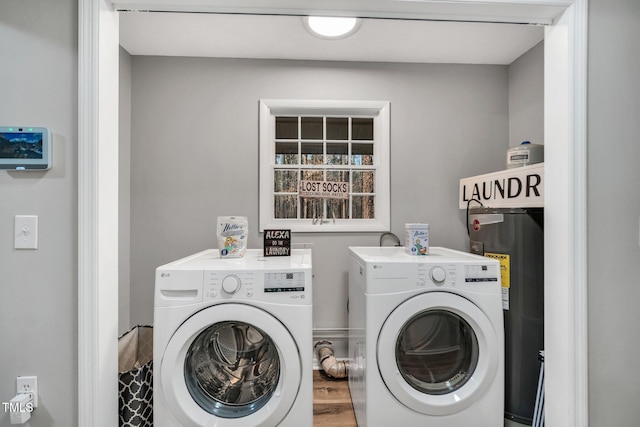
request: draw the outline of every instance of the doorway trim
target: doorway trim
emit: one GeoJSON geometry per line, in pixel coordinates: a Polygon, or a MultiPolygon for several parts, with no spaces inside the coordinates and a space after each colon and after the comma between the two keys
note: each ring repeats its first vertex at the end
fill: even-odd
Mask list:
{"type": "MultiPolygon", "coordinates": [[[[401,2],[394,0],[331,2],[316,0],[290,2],[291,11],[297,13],[316,13],[341,3],[366,10],[368,4],[393,17],[403,18],[398,8],[409,3],[426,11],[450,3],[458,7],[467,5],[480,20],[485,16],[478,9],[483,4],[493,11],[498,7],[518,6],[525,10],[552,4],[566,8],[563,14],[545,29],[545,47],[545,182],[554,182],[554,186],[545,190],[545,321],[546,421],[551,426],[588,427],[587,353],[586,144],[587,0],[482,0],[401,2]]],[[[117,370],[118,304],[118,182],[118,13],[110,0],[79,0],[78,204],[78,425],[82,427],[111,427],[118,423],[117,370]]],[[[208,11],[247,13],[247,5],[268,10],[259,0],[235,1],[231,0],[198,0],[209,7],[208,11]]],[[[145,4],[165,5],[172,2],[165,0],[145,0],[145,4]]]]}

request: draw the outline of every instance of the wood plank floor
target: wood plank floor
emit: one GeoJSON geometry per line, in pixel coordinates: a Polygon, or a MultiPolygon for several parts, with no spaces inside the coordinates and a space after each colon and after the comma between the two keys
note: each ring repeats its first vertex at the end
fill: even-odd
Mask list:
{"type": "Polygon", "coordinates": [[[314,423],[314,427],[355,427],[357,426],[353,410],[348,385],[347,379],[338,380],[330,378],[322,370],[314,370],[313,385],[313,391],[314,399],[313,403],[314,423]]]}

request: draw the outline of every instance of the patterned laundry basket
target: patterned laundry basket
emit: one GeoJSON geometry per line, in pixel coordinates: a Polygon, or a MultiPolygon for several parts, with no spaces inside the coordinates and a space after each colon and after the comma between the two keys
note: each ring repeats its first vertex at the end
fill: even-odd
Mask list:
{"type": "Polygon", "coordinates": [[[119,371],[119,427],[151,427],[153,423],[153,366],[153,328],[149,326],[136,326],[121,336],[118,341],[119,371]]]}

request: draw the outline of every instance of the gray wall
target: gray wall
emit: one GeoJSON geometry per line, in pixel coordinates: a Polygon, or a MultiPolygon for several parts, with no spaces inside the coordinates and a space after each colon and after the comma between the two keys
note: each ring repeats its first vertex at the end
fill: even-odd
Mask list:
{"type": "MultiPolygon", "coordinates": [[[[504,153],[508,145],[508,72],[506,66],[430,65],[347,63],[148,57],[134,56],[133,61],[132,94],[131,201],[131,291],[131,323],[150,323],[153,318],[154,269],[159,265],[209,247],[216,247],[215,220],[218,215],[246,215],[250,222],[249,247],[262,248],[262,241],[258,229],[258,99],[265,98],[387,100],[391,102],[391,173],[392,231],[402,238],[406,222],[430,222],[431,244],[466,249],[467,239],[463,213],[457,207],[459,178],[504,169],[504,153]]],[[[345,234],[293,234],[293,243],[309,242],[314,244],[314,328],[347,328],[346,296],[347,292],[348,245],[378,245],[379,233],[345,234]]]]}
{"type": "Polygon", "coordinates": [[[589,372],[589,398],[590,426],[637,426],[640,422],[638,358],[640,347],[638,328],[640,321],[640,248],[639,244],[640,194],[638,185],[640,180],[640,48],[640,4],[637,0],[589,0],[588,116],[588,212],[589,372]]]}
{"type": "MultiPolygon", "coordinates": [[[[33,427],[77,425],[77,153],[77,2],[73,0],[40,1],[36,0],[2,0],[0,5],[0,124],[49,127],[53,135],[53,168],[45,172],[14,172],[0,171],[0,402],[7,402],[16,394],[16,376],[21,375],[37,375],[40,403],[28,424],[33,427]],[[39,248],[35,250],[13,250],[14,215],[39,215],[39,248]]],[[[10,415],[0,408],[0,426],[10,426],[10,415]]]]}
{"type": "MultiPolygon", "coordinates": [[[[0,103],[2,122],[45,124],[54,132],[54,168],[48,172],[23,174],[0,172],[0,284],[2,291],[0,302],[0,401],[13,397],[16,375],[35,374],[39,376],[41,405],[32,418],[31,426],[77,426],[77,360],[76,217],[77,41],[77,7],[75,1],[2,0],[0,6],[0,77],[4,103],[0,103]],[[36,214],[40,216],[40,250],[26,252],[12,250],[13,218],[17,214],[36,214]],[[22,67],[7,66],[18,62],[22,67]]],[[[640,4],[635,0],[590,0],[589,33],[588,175],[589,311],[590,423],[592,427],[637,425],[640,414],[636,399],[640,393],[635,367],[640,345],[635,339],[640,316],[637,304],[640,300],[638,228],[640,205],[637,187],[640,177],[636,159],[640,159],[639,147],[640,87],[637,79],[639,64],[638,60],[640,4]]],[[[147,261],[145,269],[213,244],[212,218],[219,213],[210,206],[195,227],[185,220],[186,235],[172,242],[163,236],[164,252],[157,260],[147,261]]],[[[328,247],[332,236],[311,236],[317,243],[320,256],[337,253],[328,247]]],[[[132,301],[148,301],[151,285],[147,278],[139,297],[132,295],[132,301]]],[[[377,236],[356,236],[359,244],[377,244],[377,236]]],[[[434,229],[434,244],[456,244],[440,234],[436,241],[434,229]]],[[[401,233],[403,220],[394,215],[394,232],[401,233]]],[[[0,426],[10,426],[8,415],[0,414],[0,426]]],[[[394,203],[399,203],[398,184],[394,178],[394,203]]],[[[400,164],[395,154],[392,160],[394,174],[400,164]]],[[[502,159],[495,155],[497,164],[486,167],[502,168],[502,159]]],[[[256,172],[247,167],[246,171],[257,180],[256,172]]],[[[252,229],[257,228],[254,206],[252,229]]],[[[217,188],[218,184],[208,182],[209,189],[217,188]]],[[[150,319],[148,310],[139,317],[150,319]]],[[[255,82],[245,80],[244,85],[253,86],[255,82]]],[[[425,219],[434,223],[427,212],[425,219]]],[[[252,242],[259,237],[253,232],[252,242]]]]}
{"type": "Polygon", "coordinates": [[[527,140],[535,144],[544,144],[544,42],[541,42],[515,61],[509,67],[509,146],[519,145],[523,141],[527,140]]]}

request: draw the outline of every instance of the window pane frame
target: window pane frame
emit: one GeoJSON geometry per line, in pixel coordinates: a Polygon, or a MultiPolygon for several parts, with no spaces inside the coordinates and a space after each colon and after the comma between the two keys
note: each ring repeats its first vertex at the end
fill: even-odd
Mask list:
{"type": "MultiPolygon", "coordinates": [[[[293,231],[320,232],[388,231],[390,227],[390,149],[389,103],[385,101],[320,101],[298,100],[260,100],[260,232],[267,228],[288,228],[293,231]],[[295,192],[277,192],[274,181],[275,171],[294,170],[301,176],[303,171],[316,171],[321,174],[321,180],[332,180],[331,175],[335,172],[345,172],[349,179],[349,197],[343,202],[334,201],[328,204],[329,198],[313,202],[306,202],[295,192]],[[275,129],[276,117],[284,116],[297,117],[298,126],[298,139],[275,139],[275,129]],[[275,218],[275,196],[296,196],[298,217],[294,219],[285,219],[275,218]],[[354,171],[373,171],[374,177],[372,192],[357,193],[351,192],[354,171]],[[274,146],[278,143],[298,143],[297,163],[277,163],[274,146]],[[301,123],[303,118],[316,116],[315,122],[321,117],[323,130],[321,139],[302,139],[301,123]],[[373,140],[362,139],[352,140],[352,118],[372,120],[373,124],[372,128],[373,140]],[[374,204],[373,214],[375,218],[353,219],[353,197],[357,200],[362,197],[371,198],[374,204]],[[352,147],[356,144],[373,144],[373,153],[370,164],[360,165],[352,162],[352,147]],[[348,139],[327,139],[327,119],[339,122],[344,119],[348,120],[348,139]],[[317,155],[322,157],[322,162],[306,163],[302,143],[318,143],[322,145],[322,155],[316,147],[317,155]],[[300,218],[305,215],[300,209],[308,203],[321,206],[323,218],[300,218]],[[345,144],[347,148],[346,162],[332,164],[332,151],[337,151],[339,156],[345,156],[344,151],[336,143],[345,144]],[[341,218],[347,209],[349,218],[341,218]],[[334,220],[333,216],[337,206],[339,211],[334,220]]],[[[342,129],[332,135],[340,137],[345,133],[342,129]]]]}

